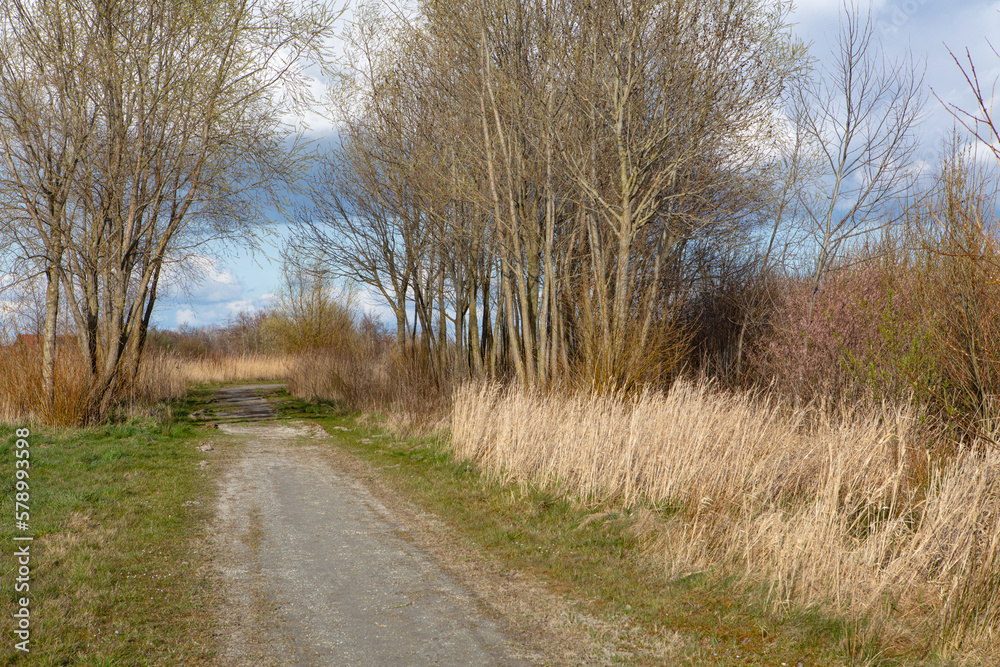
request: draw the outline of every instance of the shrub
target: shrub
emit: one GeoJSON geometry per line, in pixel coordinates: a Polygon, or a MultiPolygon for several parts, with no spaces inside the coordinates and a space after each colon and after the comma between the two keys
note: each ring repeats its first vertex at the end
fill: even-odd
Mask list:
{"type": "Polygon", "coordinates": [[[815,295],[809,280],[786,279],[770,330],[763,344],[750,356],[757,376],[772,382],[778,390],[801,401],[837,398],[843,400],[867,399],[901,401],[908,400],[915,386],[935,382],[937,360],[929,343],[935,323],[929,316],[918,286],[910,275],[895,273],[882,263],[873,259],[832,273],[815,295]]]}

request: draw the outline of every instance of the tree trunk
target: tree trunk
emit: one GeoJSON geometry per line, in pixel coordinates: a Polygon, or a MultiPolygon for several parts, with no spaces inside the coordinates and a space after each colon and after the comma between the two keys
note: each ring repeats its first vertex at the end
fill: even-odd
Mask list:
{"type": "Polygon", "coordinates": [[[42,384],[44,405],[43,409],[47,412],[54,408],[55,396],[55,381],[56,339],[59,307],[61,250],[57,250],[55,257],[51,259],[46,271],[46,298],[42,346],[42,384]]]}

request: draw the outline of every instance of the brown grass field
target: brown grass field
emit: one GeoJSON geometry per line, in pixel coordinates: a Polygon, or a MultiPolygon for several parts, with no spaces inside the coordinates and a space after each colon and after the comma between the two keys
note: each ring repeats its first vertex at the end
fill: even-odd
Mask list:
{"type": "Polygon", "coordinates": [[[645,393],[636,397],[541,394],[491,385],[467,385],[456,392],[452,422],[453,444],[458,456],[473,460],[499,478],[534,483],[603,504],[648,507],[651,529],[659,536],[656,556],[674,576],[710,570],[766,581],[775,608],[792,603],[818,607],[859,620],[854,642],[878,644],[889,654],[915,655],[931,650],[972,658],[974,664],[997,664],[995,629],[1000,619],[1000,451],[964,447],[945,456],[936,451],[934,434],[920,427],[919,415],[908,409],[875,406],[834,414],[820,406],[791,409],[760,395],[717,392],[705,383],[680,382],[667,394],[645,393]]]}

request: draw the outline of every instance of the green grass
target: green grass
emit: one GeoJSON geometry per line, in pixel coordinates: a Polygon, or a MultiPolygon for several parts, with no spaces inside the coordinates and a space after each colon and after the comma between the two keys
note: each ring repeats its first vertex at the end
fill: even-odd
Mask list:
{"type": "Polygon", "coordinates": [[[210,507],[207,473],[196,465],[202,457],[195,449],[200,432],[190,425],[149,420],[88,429],[33,429],[30,438],[30,532],[17,531],[14,522],[15,427],[0,425],[0,464],[4,489],[0,525],[0,542],[5,548],[2,588],[8,628],[15,605],[13,535],[33,534],[30,585],[31,635],[30,656],[15,651],[11,632],[3,632],[2,660],[9,664],[57,665],[70,664],[98,665],[195,664],[209,661],[214,651],[211,641],[212,621],[208,614],[211,586],[206,573],[207,554],[192,546],[203,533],[210,507]]]}
{"type": "MultiPolygon", "coordinates": [[[[284,395],[278,410],[287,416],[308,414],[334,434],[333,444],[372,464],[398,493],[441,518],[463,542],[512,570],[524,571],[546,582],[552,591],[590,602],[588,612],[606,620],[625,619],[651,637],[681,636],[684,650],[681,664],[702,665],[836,665],[851,664],[847,651],[852,634],[852,623],[804,610],[773,611],[766,601],[766,591],[708,572],[671,580],[648,554],[649,538],[630,528],[637,522],[638,512],[589,507],[527,485],[500,483],[481,474],[474,465],[455,460],[442,440],[372,437],[387,434],[336,404],[311,404],[284,395]],[[338,426],[353,429],[345,432],[332,429],[338,426]]],[[[636,650],[628,663],[658,664],[657,660],[636,650]]],[[[677,508],[666,505],[644,509],[668,516],[677,508]]],[[[855,663],[889,664],[861,659],[855,663]]],[[[616,647],[628,652],[628,645],[616,647]]]]}

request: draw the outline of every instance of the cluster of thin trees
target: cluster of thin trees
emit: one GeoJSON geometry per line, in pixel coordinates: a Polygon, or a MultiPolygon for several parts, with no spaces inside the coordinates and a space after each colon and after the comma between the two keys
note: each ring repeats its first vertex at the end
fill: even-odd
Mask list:
{"type": "Polygon", "coordinates": [[[299,64],[302,57],[321,56],[335,16],[327,8],[277,0],[147,0],[4,0],[0,5],[0,221],[5,271],[24,281],[44,275],[43,385],[49,401],[53,397],[56,324],[68,314],[92,385],[90,420],[100,419],[139,364],[158,291],[171,262],[179,262],[210,239],[245,238],[266,200],[260,193],[279,192],[275,185],[296,179],[301,164],[281,120],[291,104],[304,98],[299,64]]]}
{"type": "Polygon", "coordinates": [[[350,35],[348,82],[335,99],[344,129],[297,220],[296,248],[381,293],[396,317],[398,342],[422,346],[440,371],[515,377],[521,383],[547,385],[568,378],[592,386],[620,386],[673,373],[682,359],[682,311],[705,292],[736,253],[765,264],[777,262],[787,220],[799,220],[798,231],[814,239],[816,284],[840,246],[881,214],[884,201],[902,190],[920,99],[918,75],[873,53],[873,22],[855,12],[844,16],[839,65],[828,78],[818,78],[788,23],[789,3],[763,0],[424,0],[408,13],[379,4],[358,6],[350,35]]]}

